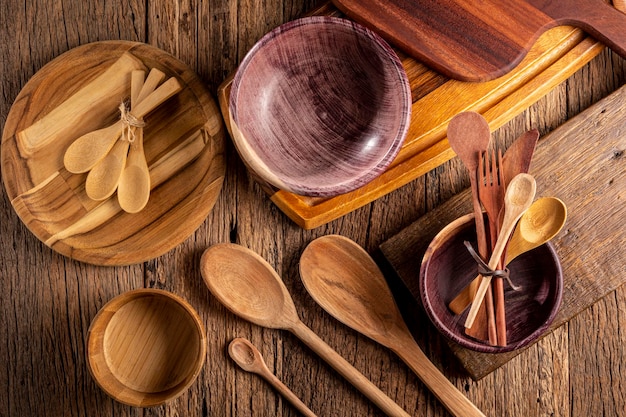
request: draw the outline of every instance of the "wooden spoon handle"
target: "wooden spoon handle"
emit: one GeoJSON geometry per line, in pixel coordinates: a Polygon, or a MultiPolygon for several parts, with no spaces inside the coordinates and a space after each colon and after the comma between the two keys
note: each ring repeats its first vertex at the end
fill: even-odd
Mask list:
{"type": "Polygon", "coordinates": [[[389,416],[397,416],[408,417],[409,415],[397,404],[368,379],[314,333],[314,332],[301,322],[298,322],[289,330],[317,354],[355,387],[389,416]]]}
{"type": "Polygon", "coordinates": [[[412,338],[400,344],[401,348],[397,348],[392,347],[392,349],[413,371],[446,408],[451,414],[457,417],[486,417],[483,413],[451,383],[428,358],[419,347],[412,338]]]}
{"type": "Polygon", "coordinates": [[[295,407],[300,413],[306,417],[317,417],[316,414],[311,411],[289,388],[273,374],[268,370],[267,372],[263,372],[259,371],[255,372],[262,377],[277,391],[295,407]]]}
{"type": "Polygon", "coordinates": [[[165,101],[183,89],[182,87],[176,78],[170,78],[144,99],[140,101],[136,108],[131,110],[132,115],[138,119],[140,119],[153,110],[165,101]]]}

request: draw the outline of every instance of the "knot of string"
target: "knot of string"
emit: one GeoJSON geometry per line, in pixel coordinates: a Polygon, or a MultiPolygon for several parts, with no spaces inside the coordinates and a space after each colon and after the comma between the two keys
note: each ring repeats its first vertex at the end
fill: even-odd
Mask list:
{"type": "Polygon", "coordinates": [[[487,263],[481,258],[468,241],[463,241],[468,251],[477,264],[478,273],[485,277],[497,277],[505,279],[513,290],[518,291],[522,289],[522,287],[514,284],[513,283],[510,278],[510,274],[508,268],[501,270],[495,270],[491,269],[487,263]]]}
{"type": "Polygon", "coordinates": [[[132,115],[129,108],[124,101],[119,105],[120,115],[120,119],[123,124],[121,139],[132,143],[135,139],[135,128],[142,128],[145,126],[145,122],[143,120],[132,115]]]}

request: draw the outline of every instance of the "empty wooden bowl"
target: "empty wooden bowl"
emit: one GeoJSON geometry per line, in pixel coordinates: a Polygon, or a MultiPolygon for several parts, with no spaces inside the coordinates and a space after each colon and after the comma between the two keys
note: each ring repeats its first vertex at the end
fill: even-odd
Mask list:
{"type": "Polygon", "coordinates": [[[140,289],[121,294],[107,303],[98,313],[90,326],[87,345],[88,367],[97,384],[109,395],[117,401],[133,406],[146,407],[160,405],[177,397],[185,391],[197,377],[204,363],[206,352],[206,339],[202,324],[197,314],[189,304],[178,296],[165,291],[153,289],[140,289]]]}
{"type": "Polygon", "coordinates": [[[317,16],[299,19],[280,26],[263,37],[244,58],[233,80],[229,104],[230,122],[235,146],[247,166],[262,180],[279,189],[310,196],[330,196],[345,193],[363,185],[382,173],[399,151],[408,130],[412,100],[407,76],[396,53],[381,37],[357,23],[334,17],[317,16]]]}
{"type": "Polygon", "coordinates": [[[508,345],[504,347],[491,346],[467,336],[464,331],[464,324],[469,308],[459,315],[455,315],[448,307],[449,302],[472,280],[477,276],[477,266],[463,242],[468,241],[476,248],[476,238],[473,214],[469,214],[454,221],[441,230],[428,247],[422,262],[419,280],[421,301],[428,316],[437,329],[449,339],[467,348],[483,352],[499,353],[518,349],[534,341],[545,332],[555,317],[561,302],[563,283],[562,271],[559,259],[551,244],[545,244],[516,258],[508,265],[511,279],[516,285],[522,286],[521,291],[514,291],[505,282],[505,302],[508,345]]]}

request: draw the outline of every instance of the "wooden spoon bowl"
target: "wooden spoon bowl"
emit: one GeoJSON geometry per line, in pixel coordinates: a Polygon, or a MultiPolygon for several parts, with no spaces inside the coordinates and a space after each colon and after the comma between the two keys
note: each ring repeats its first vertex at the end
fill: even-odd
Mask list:
{"type": "Polygon", "coordinates": [[[194,309],[184,300],[168,292],[154,289],[140,289],[121,294],[107,303],[98,313],[91,324],[88,334],[87,350],[89,371],[99,386],[115,400],[132,406],[145,407],[160,405],[181,395],[195,380],[204,364],[206,353],[206,339],[203,325],[194,309]]]}
{"type": "Polygon", "coordinates": [[[519,256],[508,265],[512,281],[523,288],[519,291],[514,291],[505,284],[505,298],[507,314],[507,333],[508,345],[503,347],[491,346],[475,340],[465,334],[464,325],[468,310],[457,316],[446,306],[477,274],[476,264],[464,245],[463,241],[469,241],[476,248],[476,238],[473,214],[469,214],[454,221],[441,230],[428,247],[421,266],[419,282],[421,301],[428,316],[437,329],[450,340],[472,350],[493,353],[498,353],[515,350],[527,345],[540,337],[552,322],[560,306],[563,287],[563,278],[559,258],[550,242],[519,256]]]}
{"type": "Polygon", "coordinates": [[[408,130],[412,102],[410,88],[406,74],[397,55],[378,35],[356,23],[341,18],[316,16],[296,20],[280,26],[261,39],[245,57],[233,80],[229,103],[231,127],[236,148],[249,168],[264,181],[280,189],[303,195],[330,196],[347,192],[363,185],[382,173],[399,151],[408,130]]]}

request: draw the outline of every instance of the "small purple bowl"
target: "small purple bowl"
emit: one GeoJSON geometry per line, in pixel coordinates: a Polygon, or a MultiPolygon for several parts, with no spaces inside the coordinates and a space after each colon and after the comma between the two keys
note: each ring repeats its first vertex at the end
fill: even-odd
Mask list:
{"type": "Polygon", "coordinates": [[[383,39],[369,29],[349,20],[324,15],[299,19],[280,26],[263,37],[247,54],[236,73],[231,88],[229,106],[231,132],[237,150],[249,169],[263,180],[277,188],[302,195],[325,197],[346,193],[362,186],[382,173],[399,152],[409,127],[412,101],[408,78],[396,53],[383,39]]]}
{"type": "Polygon", "coordinates": [[[464,325],[469,308],[459,315],[454,314],[448,307],[449,302],[470,282],[477,276],[477,266],[463,242],[468,240],[476,249],[476,237],[473,214],[468,214],[454,221],[441,230],[429,245],[422,262],[419,276],[420,297],[428,317],[439,331],[450,340],[466,348],[481,352],[494,353],[506,352],[521,348],[538,339],[548,328],[554,319],[561,303],[563,284],[562,270],[559,259],[552,245],[547,243],[517,257],[508,265],[511,280],[523,288],[519,291],[514,291],[505,283],[505,306],[507,326],[507,347],[492,346],[466,335],[464,325]]]}

